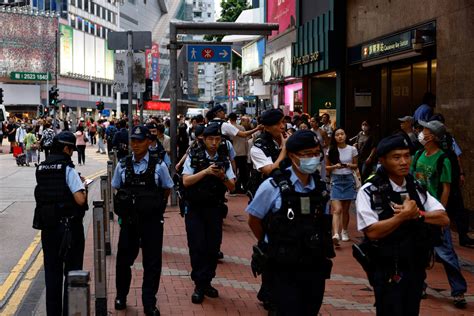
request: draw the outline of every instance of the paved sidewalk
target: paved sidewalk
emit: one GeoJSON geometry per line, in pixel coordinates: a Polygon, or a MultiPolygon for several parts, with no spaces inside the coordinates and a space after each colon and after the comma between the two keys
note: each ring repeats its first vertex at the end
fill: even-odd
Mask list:
{"type": "MultiPolygon", "coordinates": [[[[224,224],[224,234],[222,250],[226,256],[219,265],[213,284],[220,292],[220,297],[216,299],[206,298],[202,305],[192,305],[190,298],[194,287],[190,277],[190,267],[184,223],[176,207],[168,207],[165,216],[165,231],[163,255],[163,270],[158,297],[158,305],[162,315],[267,315],[255,297],[259,287],[260,279],[256,279],[252,276],[249,262],[251,247],[255,240],[247,225],[247,217],[244,210],[248,200],[245,196],[229,197],[229,214],[224,224]]],[[[327,283],[324,301],[321,311],[321,315],[353,315],[374,313],[373,294],[362,270],[351,256],[351,242],[346,242],[337,252],[331,278],[327,283]]],[[[427,300],[422,301],[422,315],[470,315],[474,314],[474,299],[472,288],[466,297],[469,302],[468,308],[464,310],[455,309],[449,296],[449,286],[442,266],[438,263],[428,272],[429,296],[427,300]]],[[[108,312],[115,315],[143,315],[143,308],[141,302],[141,285],[143,273],[140,253],[133,268],[133,278],[126,311],[116,312],[113,305],[115,294],[115,258],[119,229],[118,223],[114,220],[111,224],[112,255],[107,257],[108,293],[108,312]]],[[[474,284],[474,252],[470,249],[457,247],[458,255],[462,258],[464,275],[470,285],[474,284]]],[[[92,230],[90,228],[86,242],[85,269],[93,272],[93,245],[92,230]]],[[[356,241],[360,234],[355,231],[355,221],[351,220],[350,228],[352,240],[356,241]]],[[[90,291],[94,292],[94,283],[92,279],[90,291]]],[[[96,299],[92,295],[92,303],[96,299]]]]}

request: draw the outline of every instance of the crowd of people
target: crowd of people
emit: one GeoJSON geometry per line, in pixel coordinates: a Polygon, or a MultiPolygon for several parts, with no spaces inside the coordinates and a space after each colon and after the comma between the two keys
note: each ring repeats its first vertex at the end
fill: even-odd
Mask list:
{"type": "Polygon", "coordinates": [[[258,242],[253,248],[251,270],[263,280],[257,297],[270,312],[279,315],[315,315],[319,311],[325,291],[325,280],[330,277],[335,250],[352,240],[348,230],[351,214],[351,205],[355,201],[357,226],[364,235],[364,241],[353,246],[355,259],[362,265],[374,290],[377,313],[381,315],[415,315],[419,313],[420,300],[426,296],[426,270],[434,256],[443,264],[450,283],[454,306],[462,309],[467,303],[464,297],[467,288],[451,238],[450,221],[456,225],[461,246],[474,246],[474,240],[468,236],[468,213],[462,201],[462,187],[464,180],[461,157],[462,152],[452,135],[448,133],[442,115],[433,112],[433,95],[426,94],[423,105],[413,114],[398,118],[401,128],[378,142],[369,120],[364,120],[358,133],[350,139],[344,128],[332,124],[329,114],[310,116],[304,113],[287,116],[279,109],[266,110],[257,118],[233,113],[226,115],[224,106],[215,105],[204,115],[188,118],[179,115],[177,129],[177,164],[171,166],[170,129],[169,118],[150,116],[142,124],[135,116],[130,125],[126,119],[93,121],[80,119],[74,133],[64,131],[56,136],[49,120],[39,123],[25,122],[17,126],[11,121],[4,131],[28,151],[37,143],[46,152],[48,147],[47,134],[53,135],[51,147],[56,147],[62,136],[62,151],[70,155],[68,146],[78,151],[78,164],[85,164],[84,148],[97,137],[98,153],[116,150],[119,162],[113,176],[112,186],[115,190],[115,211],[120,218],[121,225],[116,265],[116,289],[115,310],[125,310],[132,276],[131,268],[141,246],[144,266],[142,297],[145,315],[159,315],[156,298],[161,273],[164,214],[171,188],[175,187],[179,198],[180,211],[185,221],[191,266],[191,278],[196,285],[190,301],[200,305],[206,297],[217,298],[220,292],[210,284],[216,275],[217,261],[221,259],[222,225],[227,215],[227,200],[237,194],[247,194],[249,201],[247,208],[249,226],[258,242]]]}

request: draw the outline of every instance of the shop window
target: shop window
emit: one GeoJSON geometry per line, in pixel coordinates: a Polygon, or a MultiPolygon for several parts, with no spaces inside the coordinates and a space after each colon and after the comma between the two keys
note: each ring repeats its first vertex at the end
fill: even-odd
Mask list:
{"type": "Polygon", "coordinates": [[[91,95],[95,95],[95,82],[91,82],[90,85],[90,93],[91,95]]]}
{"type": "Polygon", "coordinates": [[[429,84],[428,71],[428,64],[427,60],[422,62],[416,63],[413,64],[413,102],[416,110],[417,105],[421,104],[423,96],[426,92],[430,90],[429,84]]]}

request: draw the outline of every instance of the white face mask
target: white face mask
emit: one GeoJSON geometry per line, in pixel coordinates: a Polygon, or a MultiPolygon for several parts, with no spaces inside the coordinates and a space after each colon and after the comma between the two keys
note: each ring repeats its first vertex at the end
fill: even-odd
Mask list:
{"type": "Polygon", "coordinates": [[[299,168],[302,173],[307,174],[312,174],[317,171],[320,164],[320,157],[312,157],[308,158],[299,158],[300,162],[299,168]]]}
{"type": "Polygon", "coordinates": [[[418,135],[418,140],[420,143],[420,144],[424,146],[427,142],[425,139],[423,132],[420,132],[418,135]]]}

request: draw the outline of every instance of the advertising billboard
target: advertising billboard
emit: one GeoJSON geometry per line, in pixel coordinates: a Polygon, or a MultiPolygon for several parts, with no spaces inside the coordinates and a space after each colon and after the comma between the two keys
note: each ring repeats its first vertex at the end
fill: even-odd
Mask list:
{"type": "Polygon", "coordinates": [[[54,73],[56,65],[56,32],[58,29],[58,24],[57,19],[30,15],[0,12],[0,76],[8,76],[10,72],[27,72],[42,73],[49,72],[54,73]]]}
{"type": "Polygon", "coordinates": [[[114,51],[112,50],[108,50],[106,47],[105,50],[105,70],[106,72],[105,79],[114,80],[114,51]]]}
{"type": "Polygon", "coordinates": [[[159,73],[159,46],[157,43],[153,43],[151,49],[146,50],[146,72],[145,77],[152,80],[152,99],[154,100],[159,99],[159,82],[160,78],[159,73]]]}
{"type": "Polygon", "coordinates": [[[60,74],[66,74],[73,71],[73,30],[70,26],[61,24],[60,27],[60,35],[61,33],[60,42],[60,74]]]}
{"type": "Polygon", "coordinates": [[[276,23],[280,25],[278,31],[273,31],[271,36],[269,36],[269,39],[283,32],[292,26],[296,26],[296,0],[268,0],[267,5],[267,23],[276,23]]]}
{"type": "Polygon", "coordinates": [[[85,75],[90,76],[95,76],[95,51],[94,36],[89,34],[85,33],[84,57],[85,61],[87,61],[85,64],[85,75]]]}
{"type": "Polygon", "coordinates": [[[97,37],[95,37],[95,67],[96,65],[95,77],[100,78],[106,78],[105,67],[105,40],[101,38],[97,37]]]}
{"type": "Polygon", "coordinates": [[[242,73],[247,74],[257,70],[263,65],[263,57],[265,54],[265,39],[262,38],[258,41],[250,44],[242,48],[242,73]]]}
{"type": "Polygon", "coordinates": [[[74,46],[73,53],[73,73],[84,75],[84,33],[78,30],[74,29],[73,32],[73,48],[74,46]]]}

